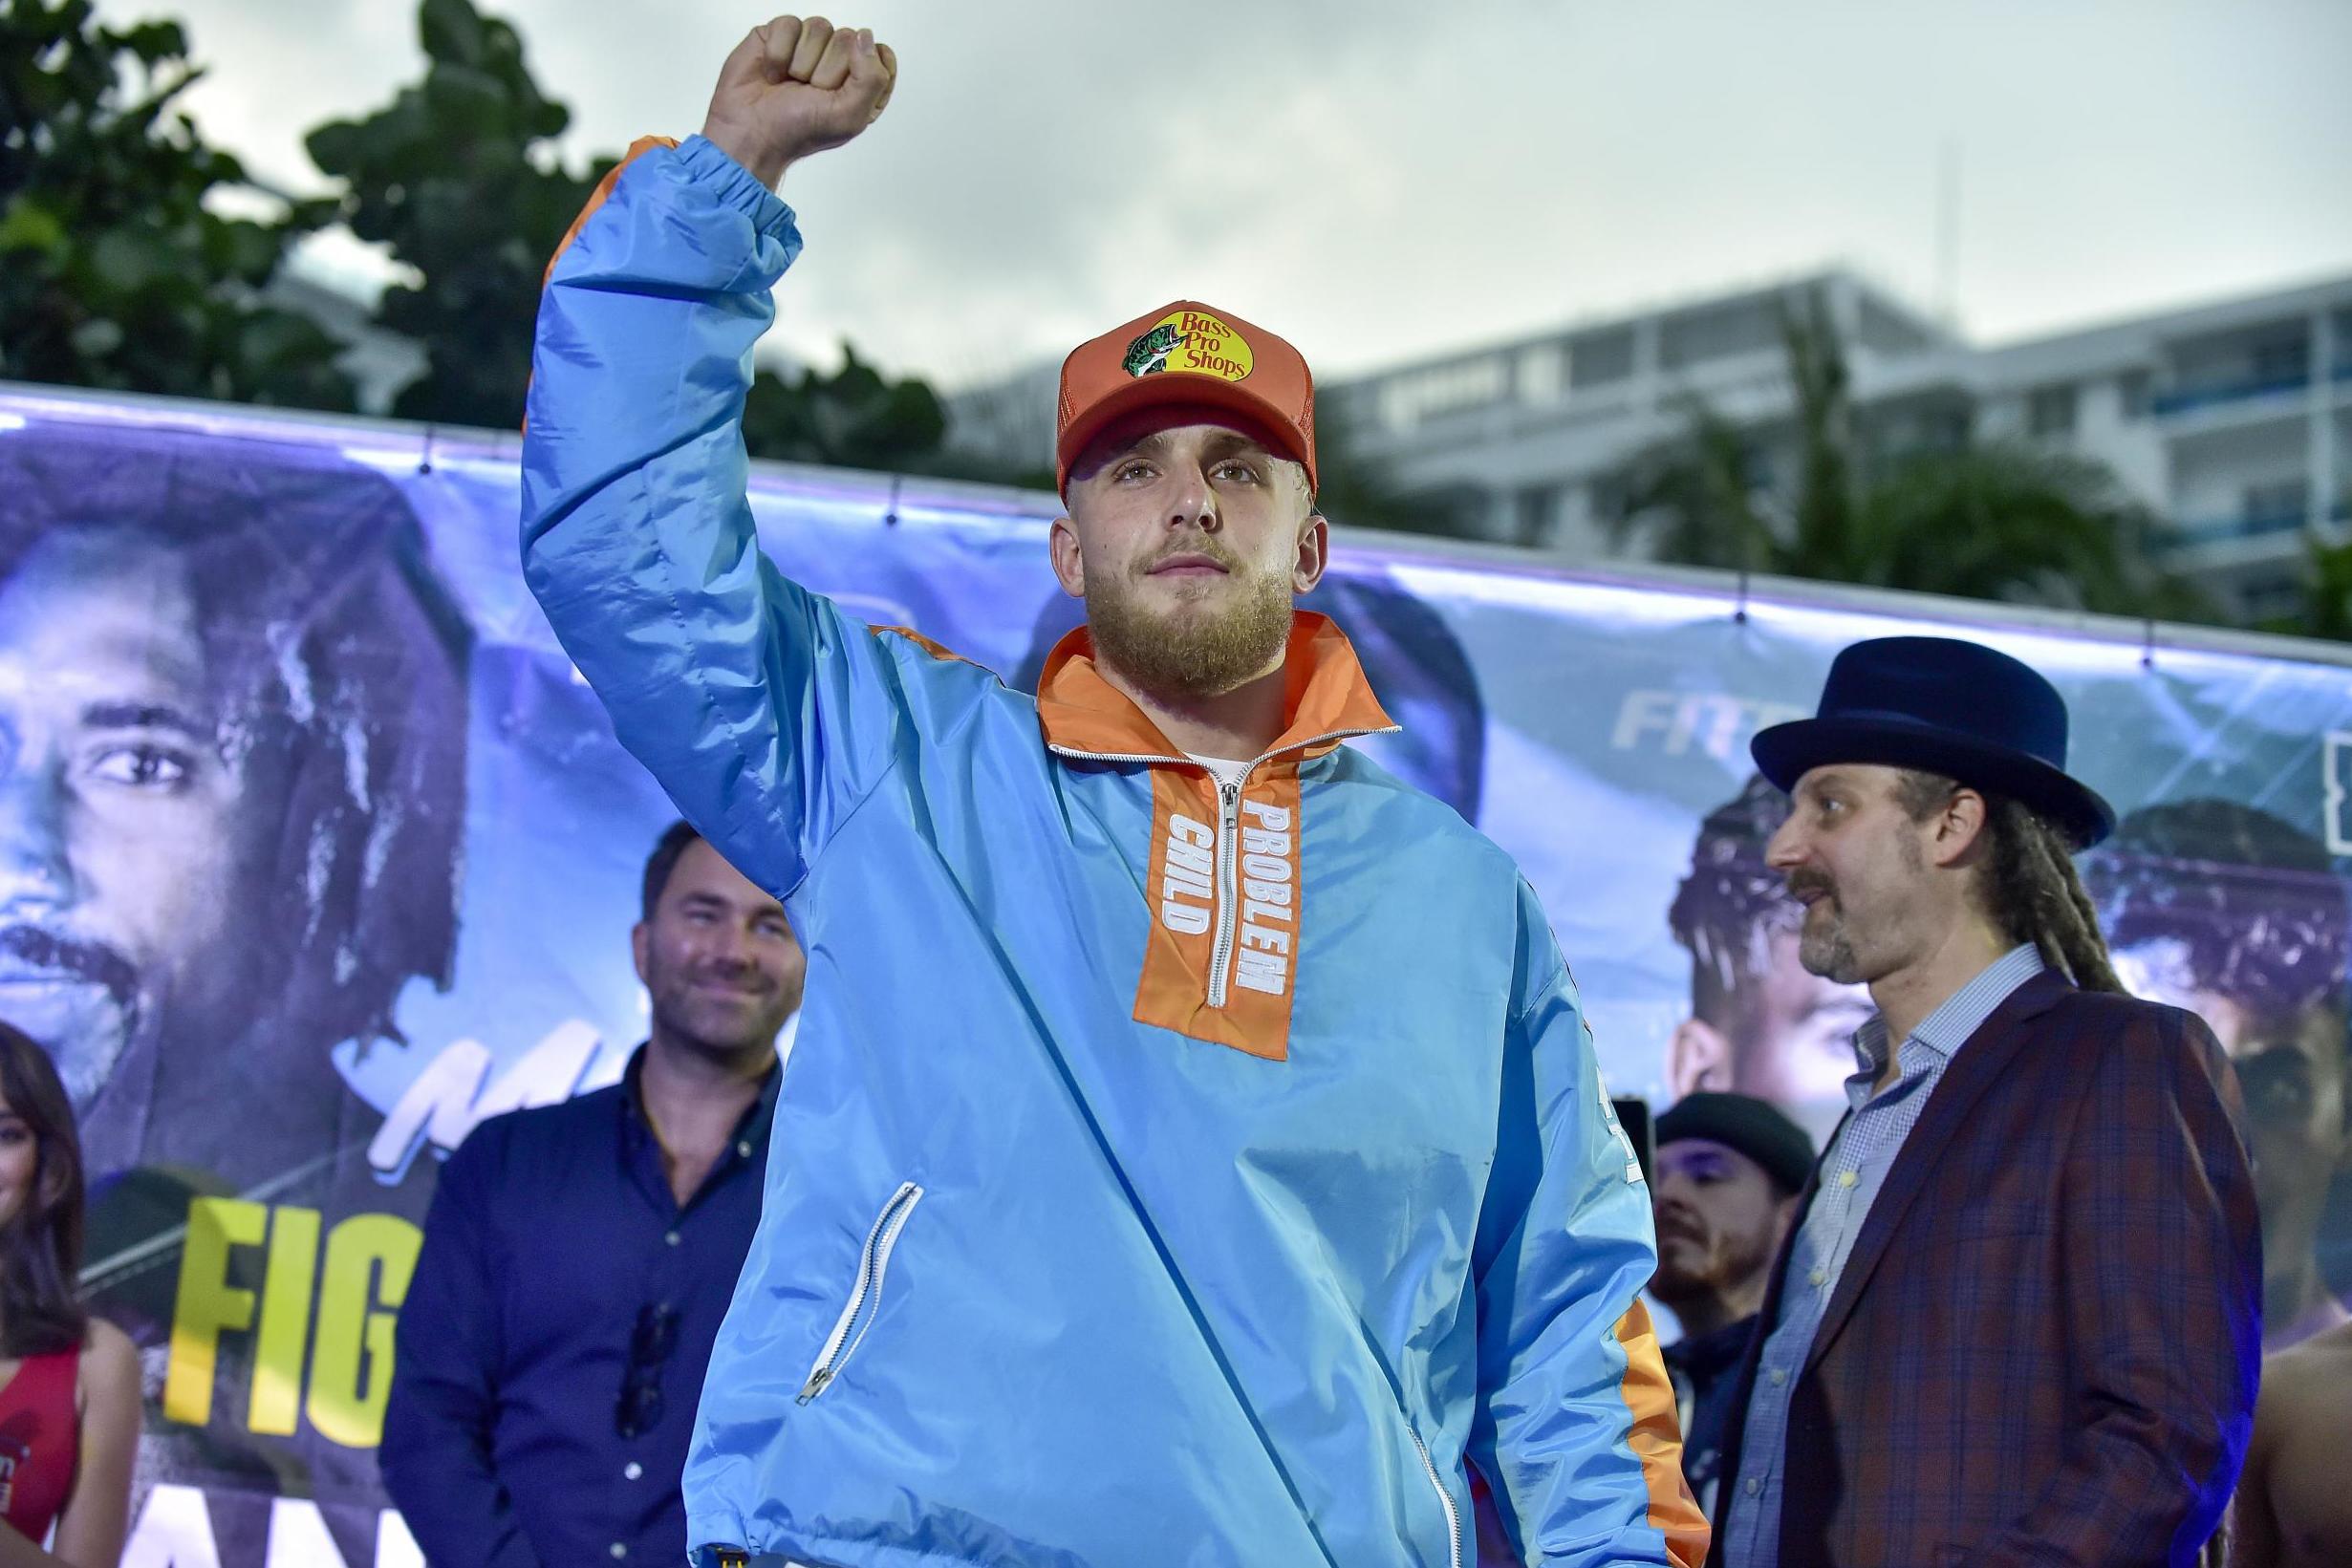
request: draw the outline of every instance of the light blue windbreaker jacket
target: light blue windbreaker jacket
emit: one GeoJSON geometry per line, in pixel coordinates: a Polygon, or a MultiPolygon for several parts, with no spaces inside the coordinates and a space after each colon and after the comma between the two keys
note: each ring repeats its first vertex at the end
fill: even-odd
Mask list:
{"type": "Polygon", "coordinates": [[[1608,1107],[1574,987],[1532,893],[1506,856],[1452,812],[1338,742],[1388,724],[1336,627],[1303,613],[1292,640],[1293,726],[1237,792],[1221,792],[1094,671],[1083,632],[1055,654],[1035,700],[909,634],[874,632],[781,576],[755,546],[739,419],[772,287],[801,247],[790,209],[700,137],[678,148],[641,143],[553,266],[541,311],[523,477],[523,549],[529,584],[627,745],[721,852],[785,901],[810,960],[806,1009],[776,1113],[763,1218],[711,1362],[684,1484],[698,1563],[723,1546],[852,1568],[1016,1563],[1027,1568],[1460,1568],[1472,1556],[1468,1464],[1481,1471],[1531,1564],[1697,1563],[1707,1536],[1681,1480],[1672,1395],[1637,1293],[1654,1267],[1649,1197],[1608,1107]]]}

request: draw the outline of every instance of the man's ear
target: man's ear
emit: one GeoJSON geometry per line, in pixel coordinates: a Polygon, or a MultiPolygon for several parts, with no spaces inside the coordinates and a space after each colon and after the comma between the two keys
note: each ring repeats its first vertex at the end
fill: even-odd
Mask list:
{"type": "Polygon", "coordinates": [[[1294,591],[1300,594],[1310,592],[1321,581],[1328,563],[1330,530],[1327,521],[1319,510],[1310,510],[1301,526],[1294,569],[1294,591]]]}
{"type": "Polygon", "coordinates": [[[1775,1256],[1786,1242],[1799,1208],[1799,1193],[1790,1193],[1777,1200],[1774,1207],[1773,1252],[1775,1256]]]}
{"type": "Polygon", "coordinates": [[[1085,578],[1084,560],[1073,522],[1067,513],[1053,522],[1049,535],[1049,554],[1054,574],[1066,595],[1080,599],[1085,598],[1085,578]]]}
{"type": "Polygon", "coordinates": [[[1943,812],[1935,820],[1935,865],[1951,865],[1970,851],[1981,853],[1988,846],[1984,828],[1992,819],[1992,808],[1976,791],[1962,784],[1943,805],[1943,812]]]}
{"type": "Polygon", "coordinates": [[[635,972],[640,983],[650,985],[648,958],[650,944],[650,930],[645,922],[640,921],[633,926],[631,932],[631,944],[635,972]]]}
{"type": "Polygon", "coordinates": [[[1731,1052],[1728,1039],[1711,1024],[1693,1017],[1676,1026],[1668,1044],[1666,1074],[1671,1092],[1677,1098],[1697,1091],[1728,1091],[1732,1087],[1731,1052]]]}

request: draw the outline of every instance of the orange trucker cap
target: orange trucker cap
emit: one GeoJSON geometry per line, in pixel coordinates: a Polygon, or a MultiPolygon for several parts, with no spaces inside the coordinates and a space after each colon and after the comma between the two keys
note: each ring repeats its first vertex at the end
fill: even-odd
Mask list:
{"type": "Polygon", "coordinates": [[[1195,301],[1176,301],[1078,346],[1066,359],[1061,374],[1056,457],[1058,488],[1067,492],[1071,465],[1105,425],[1138,409],[1160,404],[1198,404],[1233,414],[1279,454],[1304,464],[1310,489],[1317,484],[1311,373],[1302,355],[1285,340],[1237,317],[1195,301]]]}

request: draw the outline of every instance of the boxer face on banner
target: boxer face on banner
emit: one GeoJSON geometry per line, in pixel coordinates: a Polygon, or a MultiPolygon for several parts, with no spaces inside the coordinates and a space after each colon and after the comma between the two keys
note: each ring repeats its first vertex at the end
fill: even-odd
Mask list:
{"type": "Polygon", "coordinates": [[[2205,1020],[2229,1054],[2244,1097],[2257,1195],[2271,1246],[2307,1249],[2320,1227],[2332,1180],[2352,1157],[2352,1131],[2346,1128],[2346,1020],[2340,1004],[2319,1004],[2295,1013],[2263,1013],[2217,994],[2190,991],[2181,1002],[2205,1020]]]}
{"type": "MultiPolygon", "coordinates": [[[[1721,1028],[1694,1017],[1696,1027],[1717,1037],[1684,1042],[1675,1054],[1692,1078],[1686,1089],[1721,1089],[1769,1100],[1802,1123],[1819,1122],[1825,1114],[1831,1125],[1845,1106],[1844,1083],[1857,1068],[1852,1037],[1872,1013],[1866,991],[1807,972],[1799,956],[1800,938],[1793,932],[1771,932],[1761,941],[1763,963],[1739,977],[1725,1001],[1725,1021],[1721,1028]]],[[[1825,1129],[1808,1126],[1819,1136],[1825,1129]]]]}
{"type": "Polygon", "coordinates": [[[0,589],[0,1014],[50,1047],[76,1108],[87,1107],[136,1034],[164,1016],[200,1028],[214,1025],[247,982],[253,945],[235,939],[262,848],[253,823],[270,820],[264,753],[236,743],[234,717],[219,711],[183,560],[153,540],[95,527],[58,532],[34,543],[0,589]]]}
{"type": "Polygon", "coordinates": [[[49,1049],[71,1094],[93,1171],[165,1162],[240,1183],[270,1179],[334,1148],[347,1093],[330,1053],[392,1032],[391,1006],[411,976],[446,983],[454,951],[470,633],[439,585],[406,499],[378,473],[334,462],[306,463],[181,437],[72,433],[0,441],[0,1014],[49,1049]],[[241,1128],[206,1109],[219,1096],[270,1102],[269,1115],[241,1128]]]}
{"type": "MultiPolygon", "coordinates": [[[[2202,974],[2190,943],[2161,938],[2133,944],[2114,953],[2118,975],[2135,994],[2186,1008],[2205,1020],[2228,1054],[2244,1101],[2246,1130],[2263,1232],[2266,1272],[2276,1277],[2309,1261],[2326,1216],[2333,1182],[2352,1162],[2352,1105],[2347,1105],[2347,1021],[2341,1001],[2331,999],[2282,1005],[2274,988],[2245,987],[2253,996],[2230,994],[2211,974],[2202,974]]],[[[2300,1334],[2294,1321],[2270,1321],[2265,1338],[2300,1334]]]]}
{"type": "Polygon", "coordinates": [[[1759,776],[1706,818],[1669,917],[1675,938],[1693,956],[1692,1014],[1675,1030],[1668,1045],[1667,1080],[1675,1097],[1700,1090],[1735,1091],[1770,1101],[1822,1140],[1847,1107],[1844,1081],[1858,1068],[1851,1039],[1872,1011],[1866,991],[1809,973],[1801,960],[1802,908],[1788,893],[1782,878],[1764,863],[1764,846],[1788,813],[1787,798],[1759,776]]]}
{"type": "Polygon", "coordinates": [[[2346,965],[2352,958],[2352,905],[2325,847],[2309,834],[2256,807],[2205,798],[2145,807],[2125,817],[2109,844],[2084,859],[2084,879],[2109,938],[2118,977],[2137,995],[2185,1008],[2202,1018],[2228,1054],[2238,1082],[2262,1227],[2266,1293],[2265,1342],[2274,1350],[2340,1317],[2314,1251],[2326,1225],[2332,1185],[2352,1162],[2352,1124],[2347,1124],[2346,965]]]}

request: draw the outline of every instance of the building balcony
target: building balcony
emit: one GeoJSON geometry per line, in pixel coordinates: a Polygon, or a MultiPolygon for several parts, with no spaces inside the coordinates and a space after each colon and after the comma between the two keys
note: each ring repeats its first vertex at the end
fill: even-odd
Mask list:
{"type": "MultiPolygon", "coordinates": [[[[2173,554],[2247,540],[2299,531],[2306,526],[2307,514],[2302,508],[2280,509],[2244,514],[2227,519],[2183,525],[2170,531],[2161,548],[2163,553],[2173,554]]],[[[2327,515],[2330,521],[2343,523],[2352,519],[2352,508],[2340,503],[2327,515]]]]}
{"type": "MultiPolygon", "coordinates": [[[[2161,417],[2285,396],[2308,391],[2311,378],[2306,371],[2289,375],[2276,375],[2223,381],[2205,381],[2160,390],[2151,397],[2149,407],[2154,414],[2161,417]]],[[[2336,365],[2329,380],[2339,384],[2352,382],[2352,361],[2336,365]]]]}

